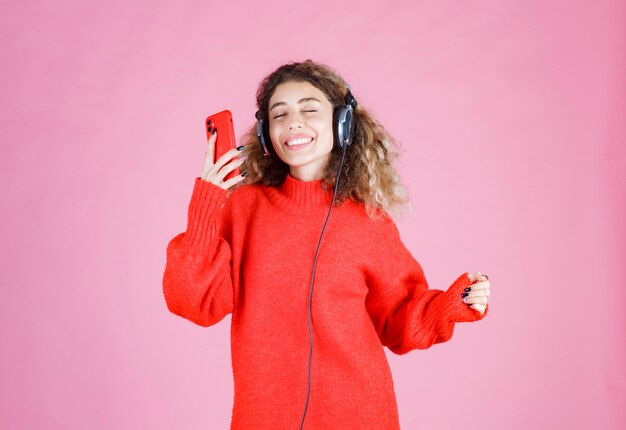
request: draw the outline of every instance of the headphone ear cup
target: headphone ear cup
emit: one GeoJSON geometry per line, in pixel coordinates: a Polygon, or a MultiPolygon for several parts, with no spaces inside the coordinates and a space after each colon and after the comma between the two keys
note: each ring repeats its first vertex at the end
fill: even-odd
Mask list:
{"type": "Polygon", "coordinates": [[[344,130],[346,138],[346,145],[349,146],[352,144],[354,135],[354,125],[355,123],[353,113],[354,115],[354,110],[351,105],[347,107],[345,122],[344,125],[344,130]]]}
{"type": "Polygon", "coordinates": [[[267,150],[264,138],[264,133],[263,120],[258,118],[257,119],[257,125],[256,132],[260,149],[263,154],[267,155],[267,150]]]}
{"type": "Polygon", "coordinates": [[[256,133],[261,151],[266,157],[272,158],[274,157],[274,153],[269,134],[268,130],[264,123],[265,122],[262,118],[258,112],[257,112],[256,116],[258,121],[256,133]]]}
{"type": "Polygon", "coordinates": [[[333,119],[334,125],[335,142],[341,150],[346,146],[351,146],[354,130],[353,111],[352,106],[348,105],[346,106],[340,107],[335,110],[333,119]]]}
{"type": "Polygon", "coordinates": [[[267,150],[268,157],[272,159],[278,159],[278,157],[273,147],[270,136],[269,135],[269,128],[264,122],[263,129],[264,144],[267,150]]]}

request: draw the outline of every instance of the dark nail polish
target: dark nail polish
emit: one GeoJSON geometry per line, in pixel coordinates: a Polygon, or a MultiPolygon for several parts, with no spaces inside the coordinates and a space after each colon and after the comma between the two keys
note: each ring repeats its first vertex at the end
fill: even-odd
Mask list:
{"type": "Polygon", "coordinates": [[[463,293],[462,292],[461,297],[466,297],[470,294],[468,293],[463,293]]]}
{"type": "Polygon", "coordinates": [[[243,177],[247,177],[248,176],[248,172],[244,172],[241,174],[243,177]]]}
{"type": "Polygon", "coordinates": [[[471,291],[471,287],[466,287],[464,291],[467,292],[471,291]]]}
{"type": "Polygon", "coordinates": [[[237,147],[236,149],[239,151],[243,150],[244,148],[243,144],[242,146],[237,147]]]}
{"type": "Polygon", "coordinates": [[[213,135],[216,134],[217,130],[217,126],[216,128],[214,128],[211,134],[213,135]]]}

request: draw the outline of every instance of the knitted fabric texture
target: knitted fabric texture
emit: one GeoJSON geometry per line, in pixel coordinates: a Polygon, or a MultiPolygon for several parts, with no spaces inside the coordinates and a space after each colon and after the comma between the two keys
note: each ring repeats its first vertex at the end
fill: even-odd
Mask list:
{"type": "MultiPolygon", "coordinates": [[[[164,297],[170,311],[201,326],[212,326],[231,313],[231,347],[234,389],[231,429],[299,429],[306,400],[309,352],[308,303],[312,266],[316,248],[332,197],[332,190],[322,190],[321,181],[302,182],[288,176],[281,186],[244,185],[230,193],[196,176],[189,207],[186,231],[173,237],[168,244],[163,282],[164,297]]],[[[460,293],[472,283],[467,273],[460,275],[447,291],[429,289],[422,268],[402,243],[395,223],[388,217],[369,219],[362,204],[348,200],[333,210],[323,238],[317,265],[311,303],[313,342],[310,395],[304,429],[399,429],[399,419],[392,377],[383,346],[397,354],[405,354],[414,349],[424,349],[450,339],[456,322],[476,321],[485,317],[461,301],[460,293]]]]}

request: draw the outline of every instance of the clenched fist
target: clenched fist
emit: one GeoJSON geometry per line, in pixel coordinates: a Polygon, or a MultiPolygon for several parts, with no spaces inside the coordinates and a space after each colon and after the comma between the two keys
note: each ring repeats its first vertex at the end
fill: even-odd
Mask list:
{"type": "Polygon", "coordinates": [[[469,307],[478,311],[483,315],[489,300],[490,292],[490,284],[487,276],[477,272],[468,274],[468,275],[473,283],[461,295],[463,302],[469,304],[469,307]]]}

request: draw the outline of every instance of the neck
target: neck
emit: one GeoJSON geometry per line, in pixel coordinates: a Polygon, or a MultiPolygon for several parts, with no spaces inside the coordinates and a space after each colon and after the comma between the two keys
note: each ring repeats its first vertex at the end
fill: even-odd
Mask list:
{"type": "Polygon", "coordinates": [[[321,180],[324,176],[324,172],[327,160],[328,159],[320,160],[320,162],[314,163],[298,166],[290,166],[290,175],[294,178],[300,181],[306,182],[311,181],[321,180]]]}
{"type": "Polygon", "coordinates": [[[323,178],[323,177],[322,173],[315,172],[309,173],[311,172],[302,172],[301,170],[295,169],[291,168],[293,169],[290,169],[290,176],[300,181],[306,182],[319,180],[323,178]]]}

